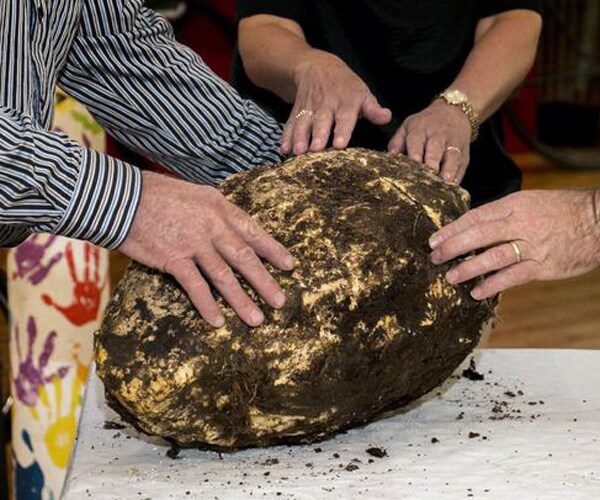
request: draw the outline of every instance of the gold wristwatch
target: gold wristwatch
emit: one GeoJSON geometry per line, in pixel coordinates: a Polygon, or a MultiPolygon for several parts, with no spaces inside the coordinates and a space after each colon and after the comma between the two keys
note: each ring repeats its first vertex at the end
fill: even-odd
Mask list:
{"type": "Polygon", "coordinates": [[[448,89],[436,96],[436,97],[444,100],[447,104],[459,107],[465,114],[470,124],[472,133],[471,142],[475,141],[477,138],[479,133],[480,121],[476,111],[465,93],[456,89],[448,89]]]}

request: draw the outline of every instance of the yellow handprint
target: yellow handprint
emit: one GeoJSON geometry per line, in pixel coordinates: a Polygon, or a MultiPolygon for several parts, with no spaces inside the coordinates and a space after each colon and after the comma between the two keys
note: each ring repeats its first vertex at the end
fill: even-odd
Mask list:
{"type": "MultiPolygon", "coordinates": [[[[76,434],[77,422],[76,410],[81,404],[81,389],[87,378],[89,367],[80,362],[78,350],[80,345],[75,344],[73,359],[76,364],[76,370],[71,392],[71,400],[68,414],[63,416],[61,413],[62,403],[62,380],[58,377],[54,377],[52,381],[54,389],[56,414],[56,418],[52,420],[52,412],[49,405],[47,407],[52,422],[48,427],[44,435],[44,439],[50,458],[55,465],[60,468],[66,468],[68,464],[69,459],[73,446],[76,434]]],[[[42,402],[47,401],[47,398],[42,398],[42,402]]]]}

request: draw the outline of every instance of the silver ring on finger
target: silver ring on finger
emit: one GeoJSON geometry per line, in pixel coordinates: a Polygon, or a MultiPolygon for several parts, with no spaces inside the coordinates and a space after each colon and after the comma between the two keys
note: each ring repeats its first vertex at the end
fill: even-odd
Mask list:
{"type": "Polygon", "coordinates": [[[314,111],[312,110],[306,109],[302,109],[295,115],[295,119],[297,120],[302,117],[304,116],[308,116],[310,119],[314,115],[314,111]]]}
{"type": "Polygon", "coordinates": [[[521,250],[519,246],[516,241],[511,241],[510,244],[512,247],[514,251],[516,259],[515,263],[517,264],[521,262],[522,260],[522,255],[521,250]]]}
{"type": "Polygon", "coordinates": [[[462,155],[462,150],[459,148],[455,146],[447,146],[445,149],[446,152],[455,152],[459,154],[460,155],[462,155]]]}

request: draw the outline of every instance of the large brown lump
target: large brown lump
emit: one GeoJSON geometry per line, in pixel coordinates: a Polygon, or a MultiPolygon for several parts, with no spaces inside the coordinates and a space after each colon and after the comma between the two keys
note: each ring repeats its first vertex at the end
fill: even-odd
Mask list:
{"type": "Polygon", "coordinates": [[[331,151],[291,159],[279,167],[261,168],[231,177],[219,187],[229,199],[251,214],[265,229],[291,250],[299,264],[292,273],[273,271],[289,298],[280,312],[263,306],[267,319],[260,328],[249,329],[226,307],[227,326],[213,330],[200,318],[183,291],[170,277],[133,263],[119,285],[97,337],[98,374],[104,381],[109,402],[120,414],[146,432],[172,439],[181,445],[224,449],[319,440],[341,429],[366,423],[386,410],[406,404],[441,384],[475,346],[483,326],[491,317],[494,303],[472,301],[467,286],[450,286],[443,277],[449,267],[430,264],[427,238],[437,229],[466,211],[469,199],[462,189],[447,185],[421,165],[404,157],[356,149],[340,152],[331,151]]]}

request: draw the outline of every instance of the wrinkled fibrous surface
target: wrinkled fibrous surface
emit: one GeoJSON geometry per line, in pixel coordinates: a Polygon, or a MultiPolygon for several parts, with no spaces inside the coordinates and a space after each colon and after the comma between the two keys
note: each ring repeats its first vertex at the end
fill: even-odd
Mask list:
{"type": "Polygon", "coordinates": [[[98,372],[105,384],[108,401],[122,416],[147,433],[166,437],[181,445],[224,450],[281,443],[312,442],[331,435],[337,431],[368,422],[387,410],[406,405],[443,382],[476,345],[482,328],[492,315],[494,302],[477,303],[469,297],[469,286],[451,287],[443,277],[449,266],[433,266],[429,259],[428,236],[467,210],[468,196],[459,188],[447,185],[422,166],[404,157],[356,149],[333,151],[294,158],[277,167],[261,168],[229,178],[220,188],[229,199],[251,214],[264,228],[290,249],[299,263],[293,272],[273,272],[287,293],[287,304],[277,312],[263,305],[267,320],[255,330],[245,326],[225,304],[227,326],[213,330],[200,317],[173,278],[133,263],[119,285],[97,337],[98,372]]]}

